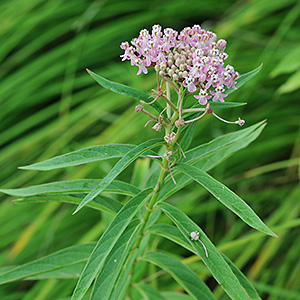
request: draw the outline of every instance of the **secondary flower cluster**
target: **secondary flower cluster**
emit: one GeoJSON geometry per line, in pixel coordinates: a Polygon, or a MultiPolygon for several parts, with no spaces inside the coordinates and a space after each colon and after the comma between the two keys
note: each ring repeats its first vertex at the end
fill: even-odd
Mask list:
{"type": "Polygon", "coordinates": [[[230,64],[225,66],[224,62],[228,56],[224,51],[226,46],[226,41],[222,39],[217,41],[217,37],[215,33],[203,29],[198,25],[194,25],[192,28],[188,27],[184,28],[180,33],[170,28],[162,29],[160,25],[153,25],[151,35],[147,29],[141,30],[139,37],[132,40],[130,46],[128,42],[122,42],[121,47],[125,52],[122,56],[122,60],[130,60],[132,65],[139,66],[138,75],[142,73],[147,74],[149,67],[154,67],[156,71],[163,79],[171,80],[178,85],[182,85],[187,88],[190,93],[199,92],[194,97],[203,105],[207,104],[207,100],[213,96],[212,101],[219,100],[223,102],[226,96],[225,92],[225,86],[228,88],[235,87],[236,81],[240,76],[230,64]]]}

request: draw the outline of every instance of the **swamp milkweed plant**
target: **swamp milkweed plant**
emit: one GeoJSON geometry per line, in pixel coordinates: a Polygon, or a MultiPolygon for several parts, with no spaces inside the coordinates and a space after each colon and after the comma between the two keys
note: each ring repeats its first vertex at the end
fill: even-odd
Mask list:
{"type": "MultiPolygon", "coordinates": [[[[229,94],[239,88],[259,72],[261,67],[242,75],[225,62],[229,55],[225,52],[226,42],[223,38],[218,40],[216,34],[205,30],[198,25],[184,28],[181,32],[168,28],[164,29],[159,25],[154,25],[151,32],[145,29],[141,30],[139,36],[130,42],[122,42],[121,49],[125,52],[121,55],[122,61],[129,60],[132,66],[138,66],[137,75],[149,73],[149,68],[157,76],[152,78],[156,88],[152,90],[151,95],[128,86],[111,81],[89,70],[89,74],[103,87],[117,93],[130,97],[139,101],[135,108],[136,112],[145,114],[145,128],[151,121],[158,138],[145,141],[139,145],[123,144],[113,144],[92,146],[20,168],[28,170],[50,170],[114,158],[120,158],[104,178],[100,180],[87,179],[57,182],[18,189],[6,189],[0,190],[7,194],[20,197],[24,200],[34,195],[59,197],[59,201],[78,204],[74,213],[78,213],[82,207],[86,206],[113,214],[114,218],[96,243],[84,244],[69,247],[30,263],[11,269],[0,275],[0,283],[31,277],[35,275],[61,269],[66,266],[84,261],[85,265],[72,295],[72,300],[81,300],[88,294],[91,300],[108,299],[153,299],[172,299],[159,291],[149,280],[147,264],[156,265],[170,275],[192,299],[215,299],[213,293],[194,271],[170,253],[161,251],[153,246],[153,236],[167,239],[198,256],[231,299],[239,300],[252,299],[261,299],[249,281],[228,258],[217,249],[202,229],[181,210],[165,201],[192,181],[201,185],[213,196],[252,228],[272,236],[277,237],[241,198],[223,184],[212,177],[207,172],[238,150],[244,148],[258,137],[265,125],[264,121],[219,137],[205,144],[189,149],[193,136],[196,122],[200,122],[208,115],[213,115],[212,123],[221,121],[227,124],[245,125],[245,121],[239,117],[234,121],[227,121],[214,111],[224,109],[232,109],[245,104],[227,102],[229,94]],[[139,157],[151,160],[152,164],[142,186],[136,186],[128,182],[116,180],[117,176],[139,157]],[[109,192],[127,195],[125,201],[121,202],[110,196],[109,192]],[[164,224],[160,218],[163,213],[170,221],[164,224]]],[[[177,293],[177,299],[186,299],[185,293],[177,293]]]]}

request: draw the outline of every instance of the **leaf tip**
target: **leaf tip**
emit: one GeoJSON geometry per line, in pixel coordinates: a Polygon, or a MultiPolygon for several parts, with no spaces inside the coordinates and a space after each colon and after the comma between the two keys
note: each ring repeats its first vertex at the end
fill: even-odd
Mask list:
{"type": "Polygon", "coordinates": [[[90,72],[90,71],[87,67],[86,70],[89,74],[90,72]]]}
{"type": "Polygon", "coordinates": [[[273,231],[271,236],[277,238],[279,238],[279,236],[275,233],[273,231]]]}
{"type": "Polygon", "coordinates": [[[74,215],[78,212],[78,208],[71,214],[74,215]]]}
{"type": "Polygon", "coordinates": [[[72,214],[73,215],[74,215],[85,205],[83,205],[80,203],[72,214]]]}

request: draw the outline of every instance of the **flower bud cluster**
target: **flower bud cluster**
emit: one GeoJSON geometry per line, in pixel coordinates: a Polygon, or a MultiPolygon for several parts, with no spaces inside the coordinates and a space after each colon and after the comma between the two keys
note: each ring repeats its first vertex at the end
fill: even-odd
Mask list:
{"type": "Polygon", "coordinates": [[[149,67],[154,67],[156,71],[163,79],[170,79],[179,85],[183,85],[191,93],[199,92],[194,97],[198,99],[199,103],[205,105],[211,97],[213,102],[219,100],[223,102],[226,96],[225,91],[225,87],[230,88],[235,88],[236,80],[240,77],[239,73],[235,71],[233,67],[224,63],[228,56],[224,51],[226,46],[226,41],[222,39],[217,41],[217,37],[215,33],[203,29],[198,25],[194,25],[192,28],[188,27],[184,28],[180,33],[170,28],[162,29],[160,25],[153,25],[151,35],[147,29],[141,30],[139,37],[132,40],[130,46],[128,42],[122,42],[121,47],[125,52],[122,56],[122,60],[130,60],[132,65],[139,66],[138,75],[142,73],[147,74],[149,67]]]}

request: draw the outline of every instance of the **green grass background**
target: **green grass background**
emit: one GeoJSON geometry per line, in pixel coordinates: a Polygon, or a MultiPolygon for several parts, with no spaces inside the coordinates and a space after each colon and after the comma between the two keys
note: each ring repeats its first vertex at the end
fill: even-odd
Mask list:
{"type": "MultiPolygon", "coordinates": [[[[263,71],[238,91],[228,96],[227,101],[248,102],[247,106],[219,113],[222,117],[234,120],[239,116],[247,121],[245,127],[263,119],[268,119],[268,125],[258,140],[210,172],[214,176],[239,194],[278,235],[278,239],[268,237],[251,229],[194,183],[168,200],[189,214],[205,231],[214,243],[247,275],[264,299],[300,299],[300,237],[299,232],[300,190],[299,186],[300,116],[299,88],[300,84],[300,2],[296,0],[254,0],[250,1],[208,0],[167,0],[163,1],[117,0],[96,1],[78,0],[0,0],[0,188],[14,188],[54,181],[84,178],[102,178],[113,165],[114,160],[49,172],[21,171],[18,167],[91,145],[110,143],[138,143],[158,135],[150,126],[143,128],[147,117],[134,111],[135,101],[102,89],[85,71],[86,67],[112,80],[126,84],[147,92],[156,84],[154,74],[136,76],[137,68],[131,67],[129,62],[120,62],[120,43],[137,36],[140,29],[156,24],[177,29],[198,24],[217,33],[218,37],[227,39],[228,62],[243,74],[263,63],[263,71]]],[[[73,206],[57,203],[16,205],[11,197],[0,195],[0,272],[12,265],[18,265],[71,245],[97,240],[111,220],[111,216],[85,208],[72,217],[73,206]]],[[[26,300],[69,299],[77,279],[58,280],[52,278],[39,281],[23,281],[0,286],[0,300],[26,300]]],[[[183,258],[213,290],[217,299],[228,299],[197,258],[167,241],[157,239],[157,247],[166,250],[170,248],[183,258]]],[[[209,116],[197,124],[193,147],[225,133],[240,129],[232,125],[227,125],[209,116]]],[[[159,290],[180,290],[176,283],[162,272],[158,272],[155,277],[159,290]]],[[[119,177],[130,182],[133,165],[119,177]]]]}

